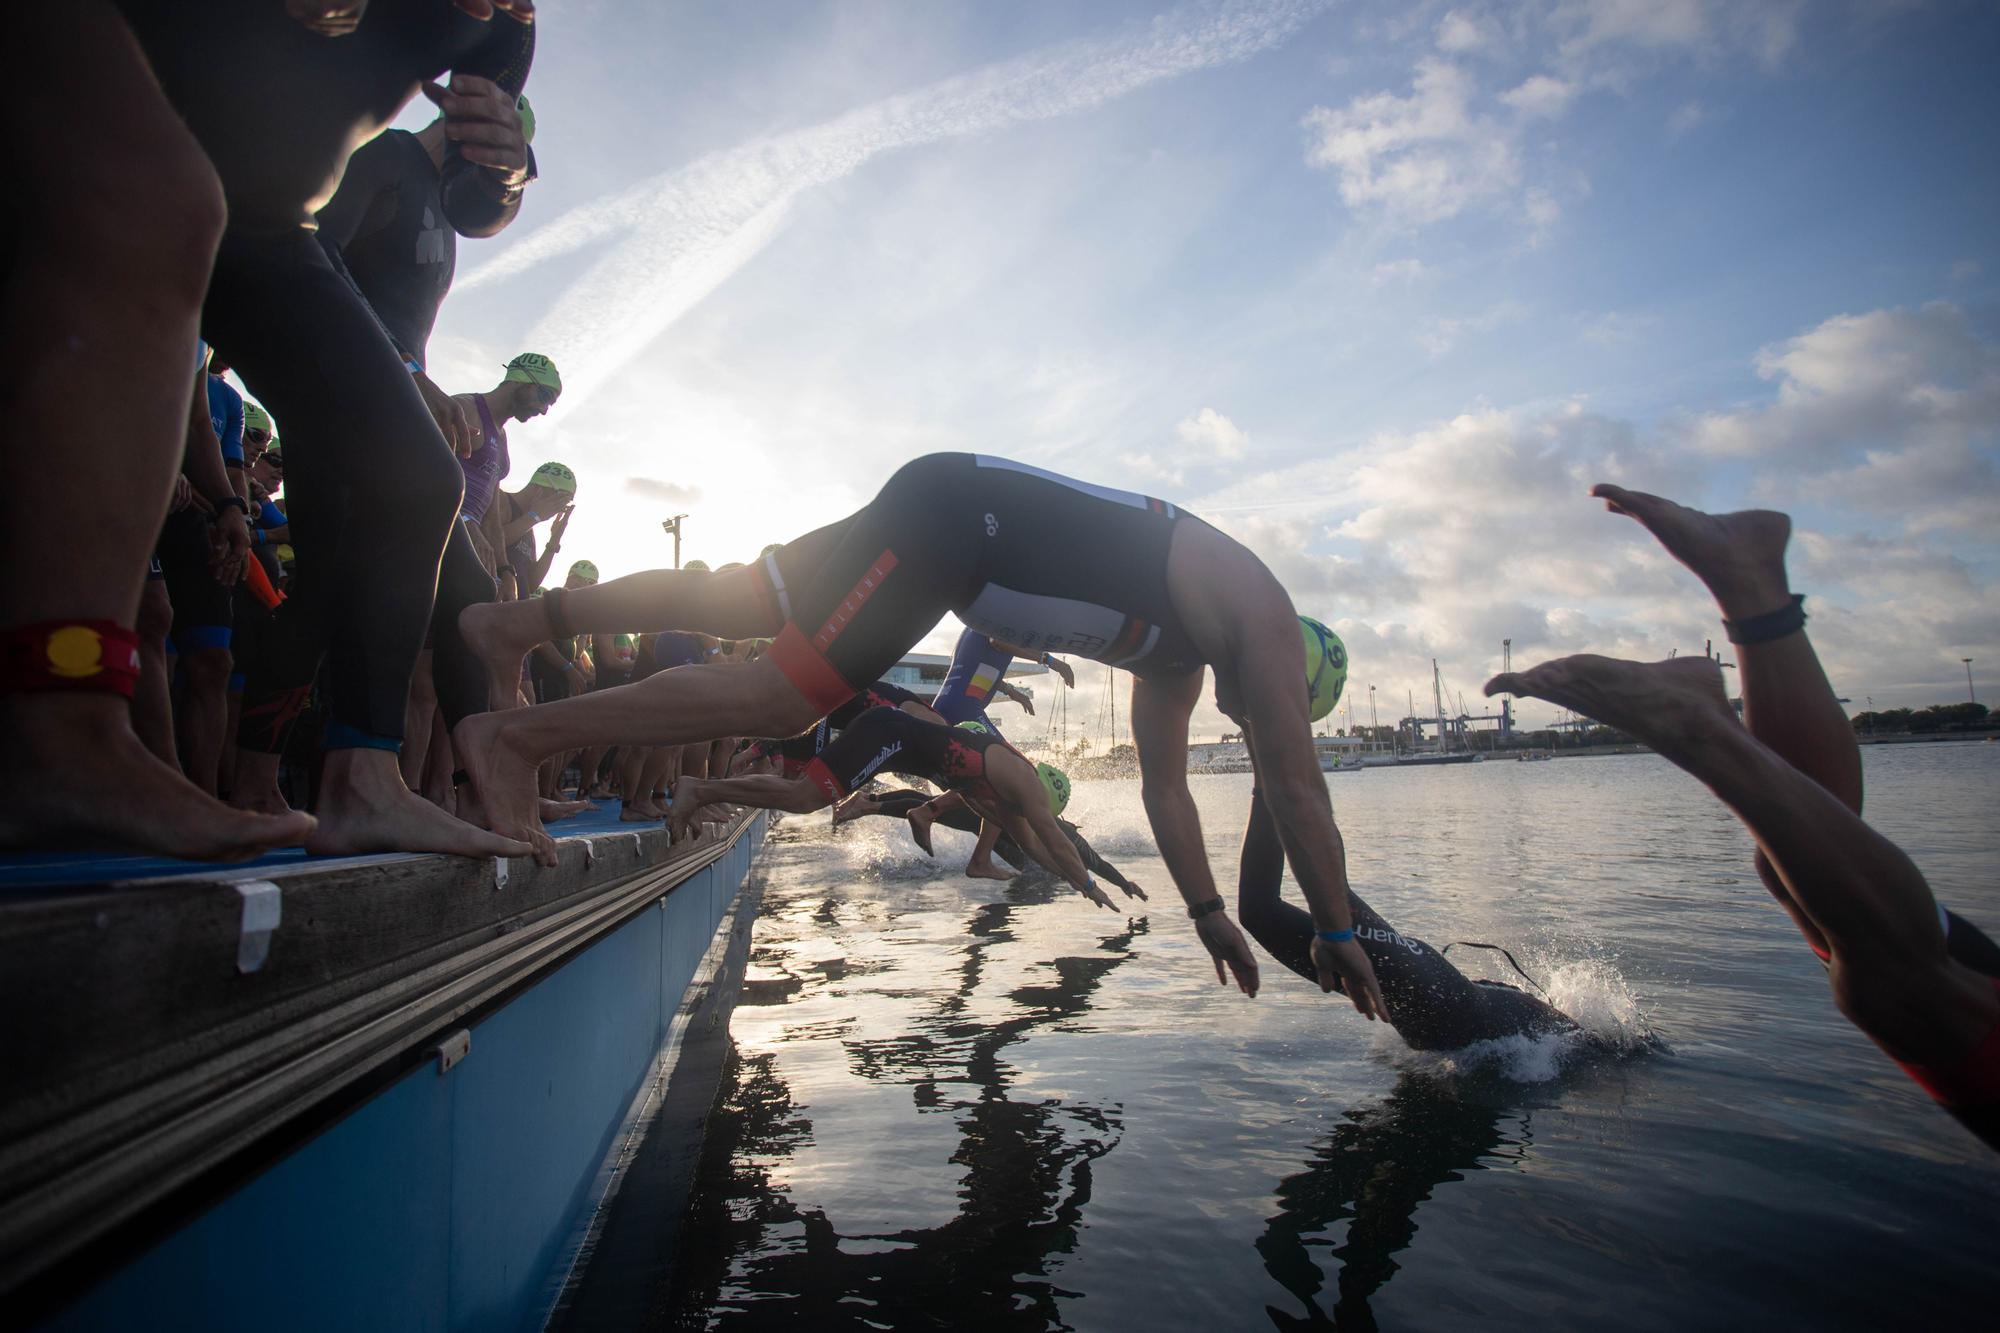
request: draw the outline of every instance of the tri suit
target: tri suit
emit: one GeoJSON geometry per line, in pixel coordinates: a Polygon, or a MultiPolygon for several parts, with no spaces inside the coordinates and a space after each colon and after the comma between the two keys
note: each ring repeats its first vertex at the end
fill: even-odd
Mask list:
{"type": "Polygon", "coordinates": [[[784,625],[770,655],[792,684],[823,713],[887,670],[949,610],[980,633],[1034,650],[1085,656],[1147,677],[1184,675],[1205,665],[1174,613],[1167,585],[1168,552],[1177,523],[1200,520],[1159,499],[1079,482],[1029,465],[980,454],[933,454],[902,466],[863,510],[773,551],[756,565],[759,587],[784,625]]]}
{"type": "Polygon", "coordinates": [[[994,805],[998,799],[987,778],[988,753],[995,747],[1012,751],[1001,737],[928,722],[890,706],[877,706],[864,711],[843,732],[807,763],[803,772],[835,802],[861,787],[878,773],[893,772],[925,778],[981,804],[994,805]]]}

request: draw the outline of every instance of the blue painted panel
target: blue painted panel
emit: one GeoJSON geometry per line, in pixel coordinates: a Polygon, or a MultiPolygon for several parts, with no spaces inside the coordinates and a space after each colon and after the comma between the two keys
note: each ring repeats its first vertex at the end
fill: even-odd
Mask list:
{"type": "Polygon", "coordinates": [[[450,1263],[451,1108],[455,1079],[427,1066],[414,1071],[340,1123],[337,1129],[281,1163],[99,1286],[45,1327],[112,1332],[175,1327],[254,1333],[283,1329],[308,1333],[391,1328],[428,1332],[449,1328],[448,1291],[442,1276],[450,1263]]]}
{"type": "Polygon", "coordinates": [[[550,1277],[626,1107],[664,1038],[659,1014],[661,911],[649,909],[474,1030],[472,1053],[452,1074],[461,1080],[453,1127],[453,1249],[450,1282],[454,1329],[511,1330],[539,1328],[541,1311],[555,1299],[550,1277]]]}

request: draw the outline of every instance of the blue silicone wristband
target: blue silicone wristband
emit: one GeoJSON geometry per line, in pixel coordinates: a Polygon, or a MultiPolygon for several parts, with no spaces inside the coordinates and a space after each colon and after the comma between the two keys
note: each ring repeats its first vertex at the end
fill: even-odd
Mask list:
{"type": "Polygon", "coordinates": [[[1317,938],[1329,943],[1340,943],[1349,942],[1354,939],[1354,932],[1352,928],[1338,930],[1317,932],[1317,938]]]}

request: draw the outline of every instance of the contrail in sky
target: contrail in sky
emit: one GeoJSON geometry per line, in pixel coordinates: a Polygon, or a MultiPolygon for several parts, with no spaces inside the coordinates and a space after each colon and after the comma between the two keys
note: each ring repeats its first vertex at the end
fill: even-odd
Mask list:
{"type": "Polygon", "coordinates": [[[1082,112],[1154,82],[1251,57],[1282,43],[1328,6],[1331,0],[1283,0],[1263,5],[1226,0],[1177,8],[1122,39],[1067,42],[853,110],[824,123],[762,138],[711,154],[557,217],[460,280],[461,290],[484,286],[604,239],[615,242],[539,321],[526,341],[553,354],[567,371],[563,407],[572,410],[780,233],[793,200],[803,192],[846,176],[880,153],[1082,112]]]}

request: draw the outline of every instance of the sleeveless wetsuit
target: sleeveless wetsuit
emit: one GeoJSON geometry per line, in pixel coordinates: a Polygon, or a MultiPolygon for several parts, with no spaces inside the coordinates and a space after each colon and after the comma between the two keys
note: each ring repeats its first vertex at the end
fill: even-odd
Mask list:
{"type": "MultiPolygon", "coordinates": [[[[1426,942],[1403,936],[1350,890],[1349,901],[1356,936],[1375,971],[1397,1033],[1414,1049],[1456,1049],[1479,1040],[1575,1030],[1578,1025],[1544,1001],[1503,983],[1471,981],[1426,942]]],[[[1276,959],[1308,980],[1318,981],[1310,953],[1315,931],[1311,914],[1283,900],[1279,892],[1285,860],[1276,825],[1259,792],[1254,792],[1240,863],[1238,914],[1242,926],[1276,959]]]]}
{"type": "MultiPolygon", "coordinates": [[[[424,81],[449,70],[492,78],[511,95],[522,90],[532,55],[535,28],[500,13],[483,22],[435,0],[373,0],[354,34],[331,39],[309,32],[270,0],[121,0],[120,4],[164,89],[217,170],[230,220],[219,248],[203,313],[204,332],[288,434],[288,509],[301,558],[263,654],[279,675],[263,693],[254,678],[245,696],[243,742],[268,749],[272,739],[257,722],[294,712],[325,649],[330,745],[396,747],[410,678],[431,615],[437,570],[462,494],[462,475],[382,325],[313,235],[313,213],[332,197],[352,152],[387,126],[424,81]]],[[[506,225],[520,201],[451,146],[439,183],[447,212],[483,234],[506,225]]]]}
{"type": "Polygon", "coordinates": [[[967,720],[987,721],[986,714],[996,690],[1014,659],[1012,654],[998,649],[991,637],[971,628],[960,634],[944,681],[931,705],[949,723],[956,724],[967,720]]]}
{"type": "Polygon", "coordinates": [[[1167,590],[1167,557],[1175,525],[1192,517],[1158,499],[1083,483],[1009,460],[966,454],[935,454],[904,465],[862,511],[783,546],[757,564],[759,586],[784,626],[771,648],[772,659],[807,699],[826,712],[885,672],[949,610],[974,629],[1019,646],[1092,658],[1146,676],[1186,675],[1204,664],[1174,614],[1167,590]]]}
{"type": "Polygon", "coordinates": [[[896,772],[924,778],[985,805],[999,802],[986,777],[987,753],[995,746],[1011,750],[1001,738],[923,721],[892,707],[874,707],[864,713],[806,765],[805,774],[833,800],[839,800],[880,772],[896,772]]]}

